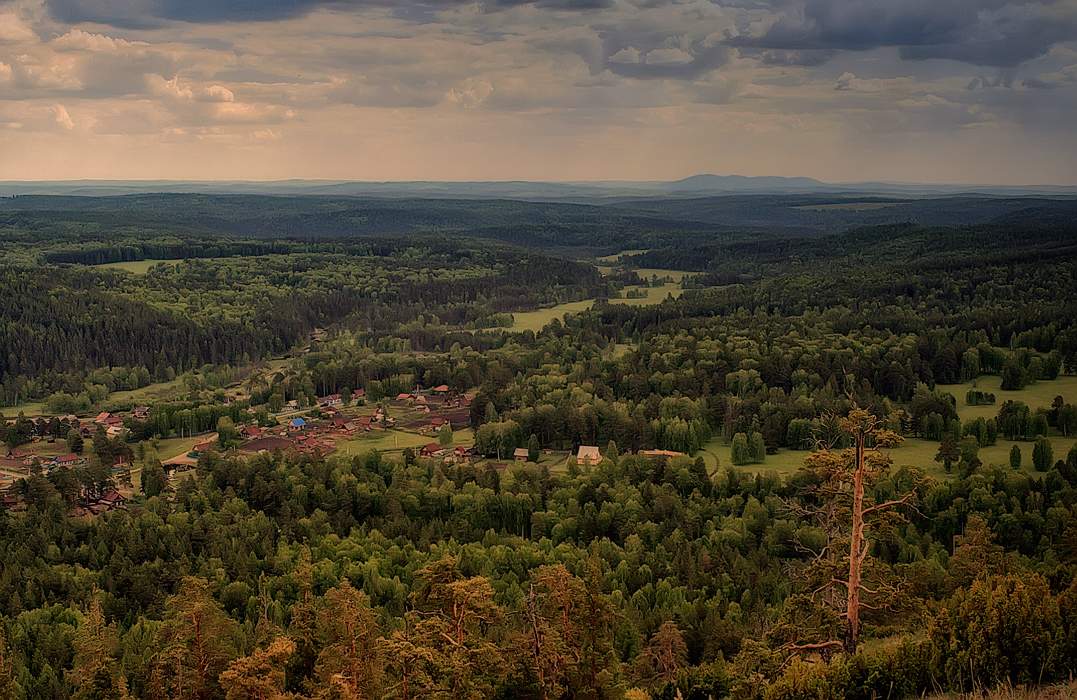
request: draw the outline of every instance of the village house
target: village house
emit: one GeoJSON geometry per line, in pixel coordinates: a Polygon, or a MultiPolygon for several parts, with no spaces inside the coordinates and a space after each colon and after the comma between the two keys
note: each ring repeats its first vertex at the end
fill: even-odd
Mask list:
{"type": "Polygon", "coordinates": [[[523,447],[519,447],[514,450],[513,455],[515,461],[527,461],[529,457],[529,453],[527,448],[523,447]]]}
{"type": "Polygon", "coordinates": [[[445,394],[449,393],[450,389],[448,385],[443,384],[435,387],[430,391],[434,392],[436,394],[445,394]]]}
{"type": "Polygon", "coordinates": [[[289,425],[292,430],[301,431],[305,429],[307,425],[307,423],[305,419],[301,417],[297,417],[292,419],[289,423],[289,425]]]}
{"type": "Polygon", "coordinates": [[[420,456],[425,457],[437,457],[442,456],[449,451],[449,449],[435,442],[433,443],[429,443],[420,449],[420,456]]]}
{"type": "Polygon", "coordinates": [[[73,468],[85,464],[86,460],[79,455],[72,453],[56,456],[53,461],[57,467],[73,468]]]}
{"type": "Polygon", "coordinates": [[[471,448],[464,446],[456,446],[445,456],[445,461],[454,464],[466,463],[470,462],[475,453],[471,448]]]}
{"type": "Polygon", "coordinates": [[[146,420],[149,417],[150,409],[148,406],[136,406],[132,412],[132,416],[136,419],[142,421],[146,420]]]}
{"type": "Polygon", "coordinates": [[[365,399],[366,394],[365,393],[365,389],[361,388],[352,390],[352,398],[353,402],[358,400],[365,399]]]}
{"type": "Polygon", "coordinates": [[[102,411],[96,416],[93,421],[96,424],[101,425],[105,425],[112,416],[112,413],[102,411]]]}
{"type": "Polygon", "coordinates": [[[255,439],[262,435],[262,429],[256,425],[246,425],[241,430],[242,437],[249,439],[255,439]]]}
{"type": "Polygon", "coordinates": [[[589,465],[593,466],[598,464],[602,461],[602,457],[598,447],[581,445],[578,449],[576,457],[577,463],[581,465],[589,465]]]}
{"type": "Polygon", "coordinates": [[[343,399],[340,393],[335,393],[319,398],[318,401],[319,406],[324,407],[337,407],[343,405],[343,399]]]}

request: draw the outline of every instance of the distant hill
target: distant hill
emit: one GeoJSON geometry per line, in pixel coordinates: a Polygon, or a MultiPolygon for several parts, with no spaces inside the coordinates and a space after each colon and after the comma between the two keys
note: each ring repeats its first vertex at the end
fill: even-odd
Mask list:
{"type": "Polygon", "coordinates": [[[851,183],[830,183],[806,177],[792,177],[700,174],[674,181],[599,181],[577,182],[493,181],[452,182],[422,181],[369,182],[330,180],[234,181],[76,180],[68,181],[0,181],[0,196],[29,195],[103,196],[137,194],[181,193],[194,194],[248,194],[301,196],[310,195],[346,197],[473,199],[509,199],[539,201],[592,202],[610,199],[647,197],[694,197],[736,194],[847,194],[905,196],[937,196],[963,194],[1003,196],[1077,196],[1077,186],[1013,186],[871,182],[851,183]]]}

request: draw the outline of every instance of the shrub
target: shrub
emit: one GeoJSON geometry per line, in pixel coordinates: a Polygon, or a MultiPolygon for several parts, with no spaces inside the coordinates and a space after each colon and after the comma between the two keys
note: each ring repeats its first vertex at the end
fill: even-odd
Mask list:
{"type": "Polygon", "coordinates": [[[934,670],[938,677],[949,679],[952,685],[961,689],[994,685],[1002,681],[1018,684],[1051,680],[1063,666],[1062,629],[1058,604],[1051,595],[1046,581],[1036,573],[980,578],[966,591],[960,591],[951,598],[933,621],[929,630],[934,670]]]}

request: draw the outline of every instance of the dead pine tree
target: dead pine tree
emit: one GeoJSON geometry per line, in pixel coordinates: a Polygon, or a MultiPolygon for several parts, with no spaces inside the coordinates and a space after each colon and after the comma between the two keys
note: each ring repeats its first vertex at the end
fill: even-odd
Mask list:
{"type": "Polygon", "coordinates": [[[917,474],[904,492],[875,500],[876,485],[889,475],[891,464],[888,449],[897,446],[902,438],[871,412],[854,406],[845,417],[831,417],[830,440],[819,444],[805,461],[805,469],[811,476],[796,498],[788,503],[790,510],[801,519],[809,521],[825,535],[822,542],[800,544],[811,555],[799,578],[803,593],[788,600],[782,622],[771,635],[785,642],[786,648],[798,652],[828,653],[839,650],[854,654],[860,641],[863,615],[867,612],[897,609],[901,602],[901,591],[888,567],[871,557],[873,537],[905,519],[902,511],[915,508],[917,474]]]}

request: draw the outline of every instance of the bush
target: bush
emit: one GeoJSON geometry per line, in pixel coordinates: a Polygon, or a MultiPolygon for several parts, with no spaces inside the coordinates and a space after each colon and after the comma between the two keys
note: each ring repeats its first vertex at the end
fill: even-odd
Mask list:
{"type": "Polygon", "coordinates": [[[1051,595],[1046,581],[1036,573],[980,578],[966,591],[960,591],[951,598],[932,622],[929,632],[932,648],[932,663],[937,677],[946,678],[958,689],[991,686],[1003,681],[1018,684],[1053,680],[1064,666],[1063,631],[1057,602],[1051,595]]]}

